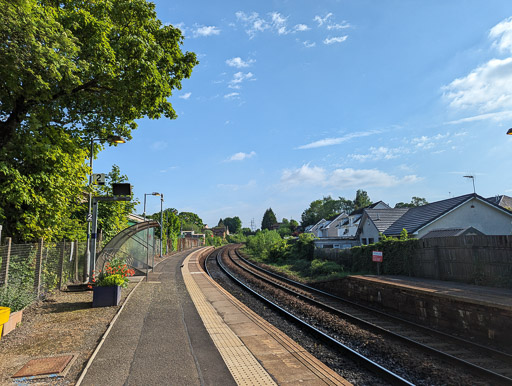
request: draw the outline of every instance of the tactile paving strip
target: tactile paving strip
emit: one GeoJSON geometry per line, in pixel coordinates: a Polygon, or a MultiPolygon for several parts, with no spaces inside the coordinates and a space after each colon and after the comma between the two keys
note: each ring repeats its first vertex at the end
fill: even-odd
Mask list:
{"type": "Polygon", "coordinates": [[[260,364],[239,338],[226,324],[218,314],[212,305],[206,299],[192,277],[187,263],[185,263],[182,269],[183,278],[190,295],[205,326],[234,379],[238,385],[277,385],[267,372],[260,364]]]}

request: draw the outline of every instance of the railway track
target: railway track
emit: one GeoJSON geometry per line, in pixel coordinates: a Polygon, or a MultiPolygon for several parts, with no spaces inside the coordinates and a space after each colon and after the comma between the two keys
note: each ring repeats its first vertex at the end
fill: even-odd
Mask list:
{"type": "MultiPolygon", "coordinates": [[[[228,248],[226,256],[229,260],[229,264],[234,264],[239,270],[243,270],[243,275],[251,275],[252,280],[259,280],[284,292],[314,307],[330,314],[337,318],[342,319],[387,338],[397,340],[415,349],[470,372],[474,375],[487,380],[492,384],[512,384],[512,356],[508,354],[498,351],[418,325],[402,319],[365,307],[305,285],[280,276],[272,272],[267,271],[244,259],[237,250],[228,248]]],[[[400,376],[395,380],[390,380],[395,374],[384,376],[392,383],[408,382],[400,376]]],[[[220,262],[224,270],[229,271],[226,267],[226,263],[220,262]]],[[[380,370],[371,369],[381,375],[380,370]]],[[[368,369],[373,366],[364,364],[368,369]]],[[[221,252],[216,257],[220,260],[221,252]]],[[[339,349],[348,352],[343,347],[339,349]]],[[[290,310],[283,311],[290,314],[290,310]]],[[[244,282],[240,284],[247,286],[244,282]]],[[[365,361],[358,358],[358,361],[365,361]]]]}

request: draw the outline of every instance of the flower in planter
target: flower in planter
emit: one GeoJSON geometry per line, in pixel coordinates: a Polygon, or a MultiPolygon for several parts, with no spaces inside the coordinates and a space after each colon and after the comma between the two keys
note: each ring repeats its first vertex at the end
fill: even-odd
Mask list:
{"type": "Polygon", "coordinates": [[[113,258],[106,263],[103,270],[98,271],[98,276],[94,275],[93,281],[96,286],[118,286],[126,288],[129,282],[128,277],[133,275],[136,272],[132,269],[129,269],[124,259],[120,258],[113,258]]]}

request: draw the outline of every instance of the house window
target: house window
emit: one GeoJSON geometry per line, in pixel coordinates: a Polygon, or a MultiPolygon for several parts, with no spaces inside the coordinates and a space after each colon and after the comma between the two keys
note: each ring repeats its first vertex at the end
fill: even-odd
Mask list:
{"type": "Polygon", "coordinates": [[[368,244],[373,244],[374,242],[374,238],[369,238],[368,240],[368,244]]]}
{"type": "Polygon", "coordinates": [[[334,248],[340,249],[340,245],[338,244],[334,244],[333,247],[334,248]]]}
{"type": "Polygon", "coordinates": [[[365,245],[367,245],[367,239],[365,238],[362,239],[362,244],[365,245]]]}
{"type": "Polygon", "coordinates": [[[324,243],[323,248],[333,248],[333,245],[331,244],[325,244],[324,243]]]}

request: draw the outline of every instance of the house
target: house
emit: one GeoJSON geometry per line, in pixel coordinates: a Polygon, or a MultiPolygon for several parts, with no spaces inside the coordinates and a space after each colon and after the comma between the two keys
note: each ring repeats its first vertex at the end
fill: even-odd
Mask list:
{"type": "Polygon", "coordinates": [[[305,233],[312,233],[315,237],[319,237],[321,226],[328,220],[322,219],[320,221],[313,225],[310,225],[305,228],[305,233]]]}
{"type": "Polygon", "coordinates": [[[487,198],[487,200],[491,202],[509,210],[512,210],[512,197],[511,197],[504,195],[498,195],[493,197],[487,198]]]}
{"type": "Polygon", "coordinates": [[[475,231],[487,235],[512,235],[512,212],[474,193],[435,202],[418,207],[381,210],[365,210],[358,229],[358,236],[362,244],[369,244],[378,241],[380,233],[389,236],[399,236],[404,228],[411,237],[421,238],[433,231],[443,231],[444,234],[453,233],[472,227],[475,231]]]}
{"type": "Polygon", "coordinates": [[[433,230],[424,235],[422,239],[432,238],[445,237],[472,236],[475,235],[483,235],[483,233],[472,227],[468,227],[466,228],[459,228],[437,229],[433,230]]]}
{"type": "Polygon", "coordinates": [[[228,234],[229,236],[229,231],[228,227],[224,226],[218,226],[210,229],[212,232],[214,236],[220,237],[224,239],[228,234]]]}
{"type": "Polygon", "coordinates": [[[338,230],[338,237],[346,239],[356,239],[357,233],[358,227],[359,229],[359,224],[365,210],[366,209],[392,209],[382,201],[377,202],[367,207],[358,209],[350,213],[346,219],[341,223],[337,226],[338,230]]]}

